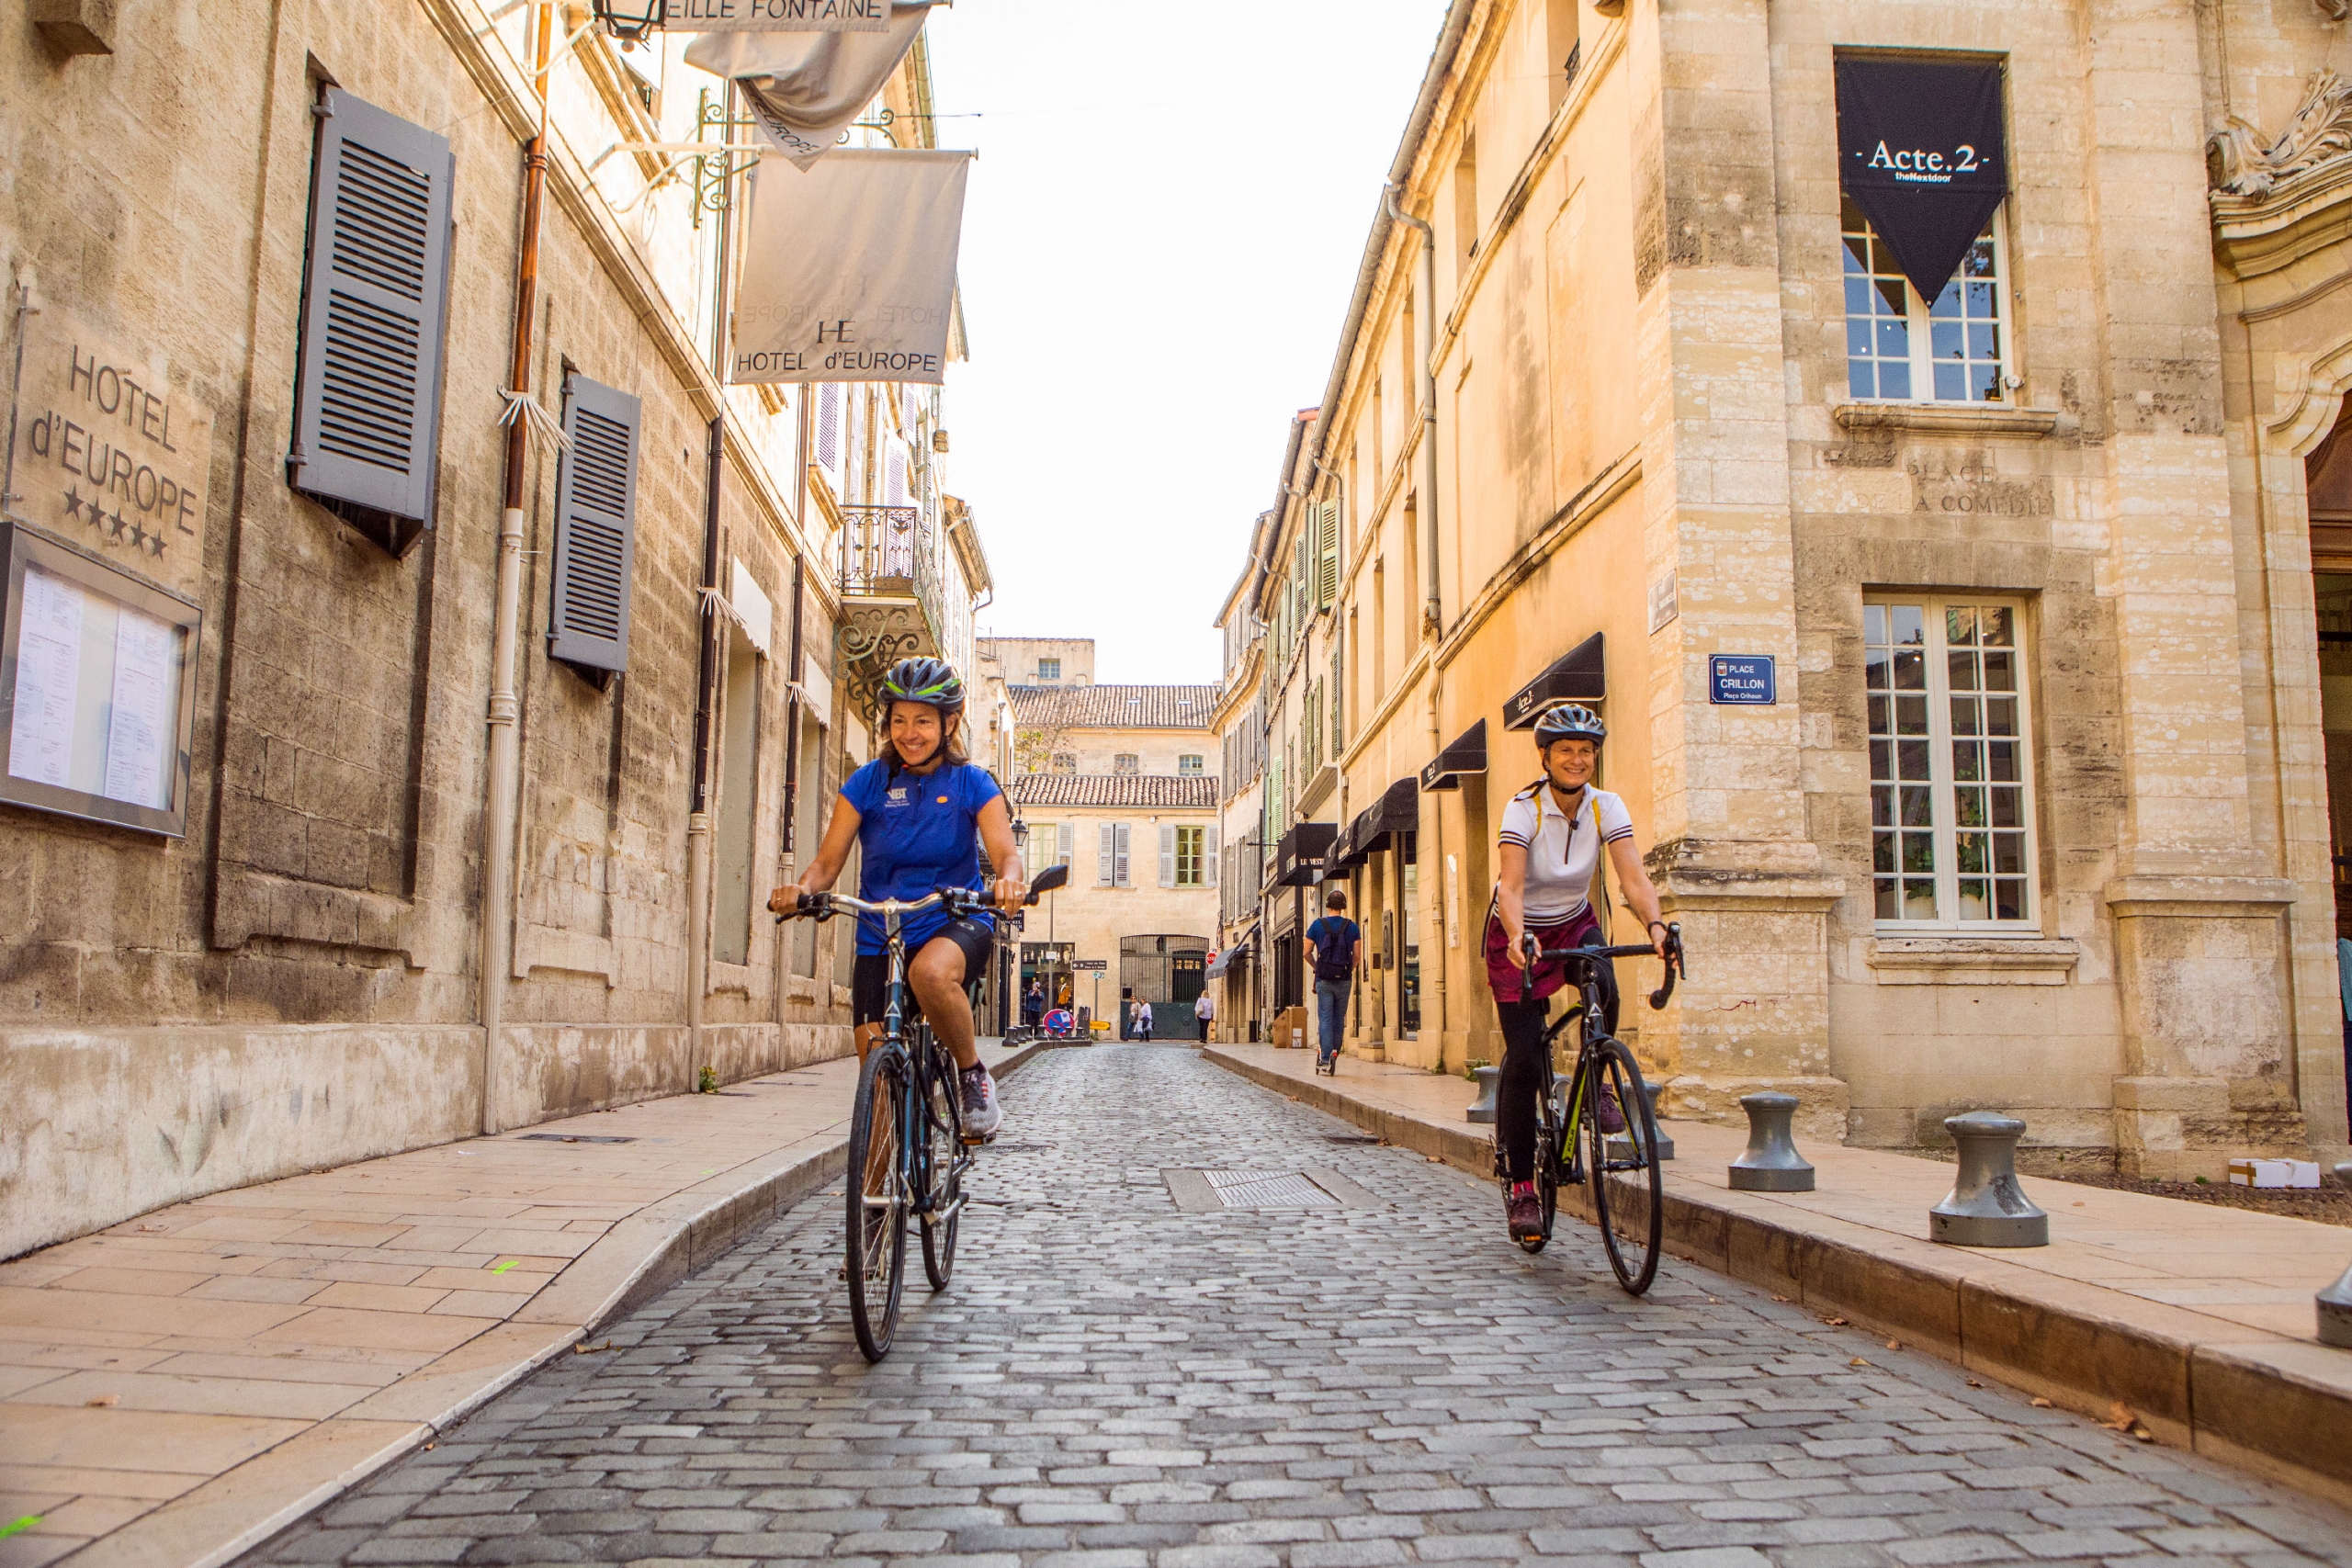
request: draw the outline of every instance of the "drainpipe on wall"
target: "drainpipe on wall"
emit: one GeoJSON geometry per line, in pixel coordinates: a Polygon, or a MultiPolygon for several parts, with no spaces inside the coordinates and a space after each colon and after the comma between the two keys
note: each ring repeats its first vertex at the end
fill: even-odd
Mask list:
{"type": "MultiPolygon", "coordinates": [[[[495,576],[493,660],[487,715],[490,794],[480,922],[479,1010],[484,1031],[481,1128],[485,1136],[503,1130],[499,1102],[501,1079],[506,1068],[503,1010],[512,946],[511,881],[519,807],[518,664],[519,619],[522,587],[524,502],[530,420],[517,413],[510,420],[495,576]]],[[[510,387],[518,397],[528,397],[547,156],[546,122],[553,6],[540,6],[534,54],[534,84],[540,100],[541,128],[525,149],[525,186],[510,387]]]]}
{"type": "MultiPolygon", "coordinates": [[[[732,177],[725,186],[715,231],[718,253],[710,364],[720,391],[708,426],[704,549],[700,595],[701,629],[690,811],[688,821],[687,1006],[691,1069],[702,1067],[708,962],[713,831],[709,791],[720,618],[711,598],[718,590],[721,495],[724,463],[724,395],[731,253],[732,177]]],[[[722,99],[724,118],[732,124],[733,85],[727,83],[722,99]]]]}

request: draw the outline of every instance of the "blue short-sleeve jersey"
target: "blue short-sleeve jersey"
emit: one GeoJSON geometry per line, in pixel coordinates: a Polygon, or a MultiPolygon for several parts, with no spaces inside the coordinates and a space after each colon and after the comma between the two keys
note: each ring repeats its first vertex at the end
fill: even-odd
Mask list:
{"type": "MultiPolygon", "coordinates": [[[[943,886],[982,890],[977,817],[984,807],[1003,793],[988,770],[976,764],[944,766],[926,775],[892,768],[878,759],[858,769],[842,786],[842,798],[860,815],[861,897],[870,901],[919,899],[943,886]]],[[[910,956],[947,924],[950,916],[935,908],[907,922],[902,931],[910,956]]],[[[856,952],[865,956],[887,951],[883,927],[877,919],[860,919],[856,952]]]]}

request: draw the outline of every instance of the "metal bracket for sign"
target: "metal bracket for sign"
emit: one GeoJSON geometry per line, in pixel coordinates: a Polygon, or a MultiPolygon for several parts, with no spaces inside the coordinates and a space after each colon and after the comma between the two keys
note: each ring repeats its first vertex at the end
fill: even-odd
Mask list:
{"type": "Polygon", "coordinates": [[[732,178],[756,166],[765,150],[763,144],[738,144],[729,140],[737,130],[756,130],[756,120],[731,117],[724,102],[714,103],[707,88],[700,89],[695,143],[702,144],[707,130],[718,129],[720,144],[695,159],[696,167],[693,209],[693,226],[700,228],[705,212],[718,213],[728,209],[732,178]],[[748,152],[749,161],[739,164],[732,161],[738,152],[748,152]]]}

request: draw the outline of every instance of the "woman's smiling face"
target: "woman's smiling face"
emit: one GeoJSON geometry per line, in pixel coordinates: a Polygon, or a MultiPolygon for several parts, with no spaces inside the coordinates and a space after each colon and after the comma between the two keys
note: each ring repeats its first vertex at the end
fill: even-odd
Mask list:
{"type": "Polygon", "coordinates": [[[1572,737],[1553,742],[1544,750],[1543,761],[1547,777],[1555,786],[1564,791],[1574,791],[1589,784],[1597,767],[1598,745],[1589,739],[1572,737]]]}
{"type": "Polygon", "coordinates": [[[927,703],[902,701],[892,704],[888,728],[890,742],[901,762],[910,767],[921,767],[931,761],[940,751],[945,734],[942,713],[927,703]]]}

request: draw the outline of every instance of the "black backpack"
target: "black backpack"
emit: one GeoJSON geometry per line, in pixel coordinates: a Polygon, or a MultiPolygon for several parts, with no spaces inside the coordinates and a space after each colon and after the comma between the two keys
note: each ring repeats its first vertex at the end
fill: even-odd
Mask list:
{"type": "MultiPolygon", "coordinates": [[[[1353,975],[1352,951],[1354,942],[1342,927],[1337,935],[1329,934],[1316,944],[1315,974],[1317,980],[1349,980],[1353,975]]],[[[1325,919],[1329,922],[1333,918],[1326,915],[1325,919]]]]}

